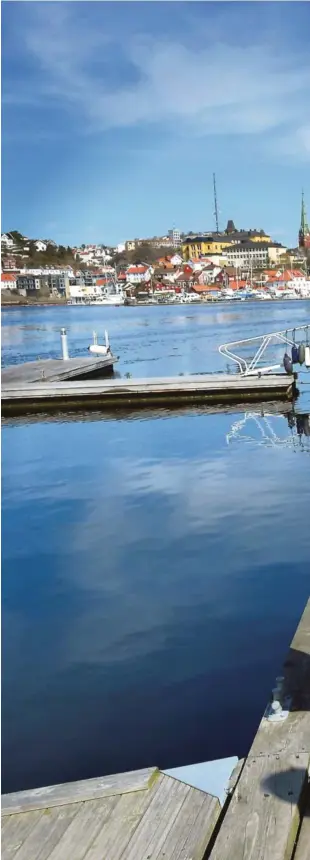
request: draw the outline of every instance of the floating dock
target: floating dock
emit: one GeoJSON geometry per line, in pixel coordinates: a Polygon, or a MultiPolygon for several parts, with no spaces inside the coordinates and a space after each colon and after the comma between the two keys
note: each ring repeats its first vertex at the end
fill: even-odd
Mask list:
{"type": "Polygon", "coordinates": [[[148,769],[111,776],[9,794],[2,797],[2,857],[6,860],[136,860],[266,860],[309,860],[310,830],[309,760],[310,755],[310,600],[301,619],[284,666],[283,677],[277,679],[276,695],[267,707],[247,758],[235,764],[235,758],[168,770],[148,769]]]}
{"type": "Polygon", "coordinates": [[[49,409],[73,409],[82,407],[107,409],[120,408],[141,408],[147,406],[174,406],[193,403],[210,403],[217,404],[270,401],[277,399],[293,399],[295,389],[295,376],[282,373],[258,376],[235,374],[207,374],[141,379],[122,378],[106,380],[90,379],[90,374],[101,372],[107,359],[79,359],[74,367],[70,359],[71,367],[61,368],[66,362],[58,361],[34,362],[2,370],[2,410],[5,415],[17,409],[33,409],[45,411],[49,409]],[[88,379],[81,380],[81,374],[88,379]],[[37,365],[31,369],[31,364],[37,365]]]}
{"type": "Polygon", "coordinates": [[[113,370],[113,365],[118,359],[112,355],[99,358],[89,357],[62,359],[44,359],[27,362],[2,369],[1,379],[3,387],[21,386],[43,382],[50,383],[66,381],[74,379],[76,380],[91,379],[99,375],[102,375],[113,370]]]}

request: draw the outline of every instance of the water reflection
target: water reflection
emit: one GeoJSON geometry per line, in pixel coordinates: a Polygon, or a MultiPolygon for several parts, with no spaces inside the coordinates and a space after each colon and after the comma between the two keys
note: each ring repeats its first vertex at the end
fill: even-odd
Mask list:
{"type": "MultiPolygon", "coordinates": [[[[83,416],[83,420],[16,421],[3,428],[2,577],[3,599],[3,791],[83,778],[155,764],[166,767],[247,752],[266,700],[307,597],[310,542],[308,523],[309,481],[303,458],[286,445],[278,458],[273,447],[250,445],[227,446],[226,439],[234,422],[244,420],[244,410],[234,417],[228,409],[215,415],[202,410],[185,410],[180,414],[127,417],[83,416]]],[[[296,435],[297,424],[290,428],[287,413],[266,415],[277,437],[296,435]]]]}
{"type": "Polygon", "coordinates": [[[310,417],[309,413],[296,413],[290,409],[285,416],[259,411],[248,411],[240,418],[234,421],[229,432],[226,435],[226,440],[228,444],[235,442],[244,442],[262,446],[281,447],[288,447],[296,451],[300,451],[310,453],[310,417]]]}

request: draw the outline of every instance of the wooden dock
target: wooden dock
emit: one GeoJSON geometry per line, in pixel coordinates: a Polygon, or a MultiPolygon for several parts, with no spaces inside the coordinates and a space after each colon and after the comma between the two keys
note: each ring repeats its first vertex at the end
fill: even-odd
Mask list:
{"type": "Polygon", "coordinates": [[[269,707],[265,712],[239,778],[210,856],[210,860],[293,860],[309,860],[310,855],[309,780],[310,745],[310,603],[309,599],[294,637],[283,668],[283,702],[288,711],[288,717],[282,721],[273,722],[268,719],[269,707]]]}
{"type": "Polygon", "coordinates": [[[155,768],[11,794],[2,797],[2,860],[208,860],[310,860],[310,804],[309,781],[310,737],[310,604],[309,600],[293,640],[284,668],[282,705],[287,718],[270,721],[270,705],[266,710],[247,758],[240,762],[231,779],[224,802],[212,793],[193,786],[189,780],[155,768]]]}
{"type": "Polygon", "coordinates": [[[6,368],[2,369],[1,377],[2,385],[6,388],[17,386],[21,387],[42,382],[51,383],[64,381],[74,379],[76,380],[89,379],[113,369],[113,365],[118,359],[112,355],[99,358],[93,356],[89,357],[70,358],[66,360],[60,359],[40,359],[16,365],[12,365],[6,368]]]}
{"type": "Polygon", "coordinates": [[[54,371],[57,377],[39,380],[32,378],[28,363],[27,370],[28,378],[18,376],[18,367],[5,369],[2,374],[2,406],[3,414],[7,414],[19,408],[40,410],[77,408],[81,407],[106,409],[154,406],[174,406],[193,403],[213,403],[217,404],[270,401],[280,398],[285,401],[294,397],[295,377],[280,373],[258,377],[235,374],[206,374],[160,378],[131,379],[123,378],[104,380],[95,379],[82,381],[72,380],[72,374],[80,375],[80,371],[70,370],[70,377],[62,375],[60,379],[58,367],[54,371]]]}

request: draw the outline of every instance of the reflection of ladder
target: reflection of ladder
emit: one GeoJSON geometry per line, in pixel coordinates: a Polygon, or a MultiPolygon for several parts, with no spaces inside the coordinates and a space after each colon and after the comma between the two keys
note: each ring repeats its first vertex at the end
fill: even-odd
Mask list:
{"type": "Polygon", "coordinates": [[[279,363],[267,366],[259,365],[268,346],[278,346],[283,343],[291,347],[295,344],[295,332],[302,333],[301,340],[304,338],[307,344],[309,344],[309,331],[310,325],[306,325],[241,340],[220,345],[219,350],[220,354],[227,358],[232,360],[238,365],[239,371],[245,375],[256,375],[259,373],[268,373],[282,368],[282,364],[279,363]],[[240,349],[247,353],[247,351],[252,353],[251,357],[240,355],[240,349]],[[255,352],[253,357],[253,348],[255,352]]]}
{"type": "MultiPolygon", "coordinates": [[[[229,444],[234,441],[240,442],[253,443],[260,446],[264,445],[270,447],[286,447],[295,450],[301,450],[310,453],[310,436],[300,434],[295,424],[292,427],[283,415],[275,415],[271,413],[262,414],[257,412],[246,412],[242,419],[234,422],[228,434],[226,434],[226,442],[229,444]],[[245,426],[249,421],[253,421],[260,434],[258,438],[252,434],[249,435],[241,432],[245,426]],[[272,425],[274,421],[281,421],[281,429],[288,431],[288,435],[285,437],[278,435],[275,429],[272,425]]],[[[299,417],[309,421],[308,422],[310,428],[310,415],[301,416],[299,417]]],[[[293,413],[289,413],[287,419],[291,416],[294,422],[297,417],[293,413]]]]}

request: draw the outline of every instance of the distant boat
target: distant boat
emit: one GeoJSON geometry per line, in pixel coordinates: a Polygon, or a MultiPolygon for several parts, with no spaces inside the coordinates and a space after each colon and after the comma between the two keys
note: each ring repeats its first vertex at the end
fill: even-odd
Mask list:
{"type": "Polygon", "coordinates": [[[120,293],[108,293],[110,294],[103,295],[91,300],[90,300],[89,304],[93,305],[114,306],[119,306],[124,305],[125,301],[124,296],[120,293]]]}

